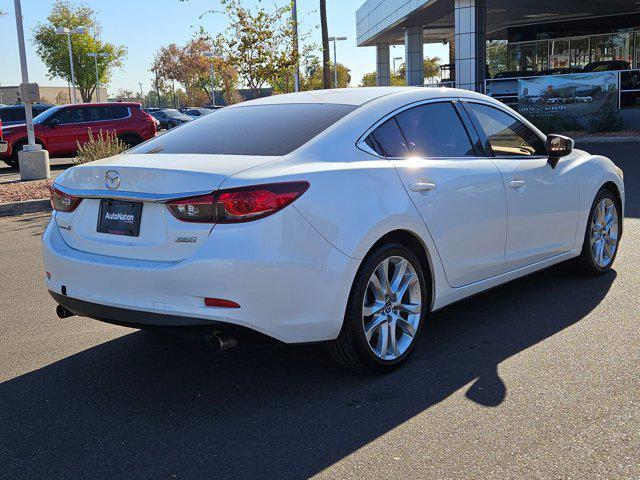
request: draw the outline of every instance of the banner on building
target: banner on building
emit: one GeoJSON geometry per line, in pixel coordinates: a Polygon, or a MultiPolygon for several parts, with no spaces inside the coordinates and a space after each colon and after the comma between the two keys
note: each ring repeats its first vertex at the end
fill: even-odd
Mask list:
{"type": "Polygon", "coordinates": [[[593,130],[593,125],[608,121],[609,117],[619,118],[619,108],[618,77],[617,72],[594,72],[560,75],[552,75],[523,79],[519,79],[518,111],[543,130],[593,130]]]}

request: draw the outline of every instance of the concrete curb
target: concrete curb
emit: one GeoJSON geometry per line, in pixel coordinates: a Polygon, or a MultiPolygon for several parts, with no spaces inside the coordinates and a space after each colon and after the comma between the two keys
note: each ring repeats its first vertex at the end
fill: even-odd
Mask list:
{"type": "Polygon", "coordinates": [[[19,215],[28,213],[43,212],[52,210],[49,199],[44,199],[42,200],[32,200],[22,201],[4,204],[0,204],[0,217],[19,215]]]}

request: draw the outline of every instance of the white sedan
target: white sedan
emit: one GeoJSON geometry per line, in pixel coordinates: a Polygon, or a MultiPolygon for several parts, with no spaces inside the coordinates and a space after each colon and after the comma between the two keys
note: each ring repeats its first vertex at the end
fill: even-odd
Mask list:
{"type": "Polygon", "coordinates": [[[257,336],[288,343],[327,341],[337,361],[356,370],[389,371],[409,357],[430,313],[451,303],[571,258],[585,274],[603,274],[613,265],[622,231],[624,188],[622,171],[606,158],[573,149],[573,141],[563,136],[546,136],[514,111],[489,97],[463,90],[382,87],[308,92],[274,96],[231,106],[138,146],[122,155],[71,168],[57,178],[52,189],[53,214],[42,240],[48,290],[59,304],[58,316],[79,315],[138,328],[165,327],[197,330],[220,348],[257,336]]]}

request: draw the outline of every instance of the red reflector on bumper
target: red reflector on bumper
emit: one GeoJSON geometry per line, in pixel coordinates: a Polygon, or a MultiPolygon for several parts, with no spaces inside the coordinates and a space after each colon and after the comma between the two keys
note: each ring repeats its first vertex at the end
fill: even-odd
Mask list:
{"type": "Polygon", "coordinates": [[[204,300],[205,306],[209,307],[230,308],[240,308],[240,305],[235,302],[229,300],[213,298],[205,298],[204,300]]]}

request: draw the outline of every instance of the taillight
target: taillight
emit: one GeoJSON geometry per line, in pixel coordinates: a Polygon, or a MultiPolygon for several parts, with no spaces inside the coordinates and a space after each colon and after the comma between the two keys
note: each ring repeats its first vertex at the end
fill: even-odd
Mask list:
{"type": "Polygon", "coordinates": [[[77,197],[69,195],[63,192],[54,186],[52,185],[50,188],[50,202],[53,209],[57,211],[66,212],[71,212],[75,210],[82,200],[82,198],[77,197]]]}
{"type": "Polygon", "coordinates": [[[289,182],[254,186],[223,190],[203,196],[179,200],[167,204],[169,211],[179,220],[191,222],[220,223],[235,223],[256,220],[270,215],[284,208],[304,193],[309,187],[309,182],[289,182]]]}

